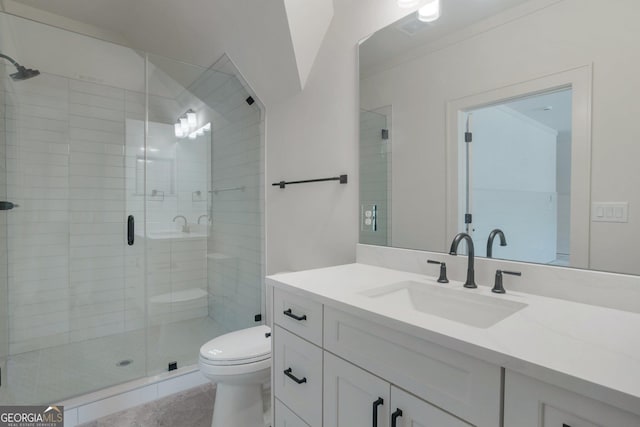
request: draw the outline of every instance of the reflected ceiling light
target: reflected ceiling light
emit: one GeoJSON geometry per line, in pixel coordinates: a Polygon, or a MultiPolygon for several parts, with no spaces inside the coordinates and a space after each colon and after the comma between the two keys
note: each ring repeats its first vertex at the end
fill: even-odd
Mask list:
{"type": "Polygon", "coordinates": [[[189,127],[193,128],[196,127],[197,123],[197,119],[196,114],[193,110],[189,109],[186,113],[186,116],[189,127]]]}
{"type": "Polygon", "coordinates": [[[422,6],[418,10],[418,19],[423,22],[432,22],[436,20],[440,17],[440,0],[431,0],[422,6]]]}
{"type": "Polygon", "coordinates": [[[186,117],[182,117],[179,119],[181,126],[181,127],[183,134],[188,134],[189,132],[189,125],[186,117]]]}
{"type": "Polygon", "coordinates": [[[174,126],[174,130],[176,138],[182,139],[187,137],[192,140],[205,133],[211,131],[211,124],[210,122],[199,128],[197,127],[198,121],[196,112],[192,109],[188,109],[185,113],[180,116],[174,126]]]}
{"type": "Polygon", "coordinates": [[[182,129],[182,126],[180,120],[179,120],[175,123],[174,128],[175,136],[178,138],[182,138],[184,137],[184,133],[182,129]]]}
{"type": "Polygon", "coordinates": [[[400,8],[410,8],[418,5],[419,4],[419,0],[397,0],[397,3],[400,8]]]}

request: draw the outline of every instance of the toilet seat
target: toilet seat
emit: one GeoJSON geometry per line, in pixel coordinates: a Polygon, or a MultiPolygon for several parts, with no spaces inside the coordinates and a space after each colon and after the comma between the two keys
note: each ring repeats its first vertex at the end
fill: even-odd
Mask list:
{"type": "MultiPolygon", "coordinates": [[[[213,339],[203,345],[200,350],[200,364],[212,368],[216,366],[220,366],[229,367],[233,366],[254,365],[252,370],[263,369],[263,365],[269,365],[271,356],[271,339],[270,334],[271,330],[268,326],[263,325],[254,327],[228,333],[213,339]]],[[[245,366],[236,370],[239,370],[245,373],[250,366],[245,366]]]]}

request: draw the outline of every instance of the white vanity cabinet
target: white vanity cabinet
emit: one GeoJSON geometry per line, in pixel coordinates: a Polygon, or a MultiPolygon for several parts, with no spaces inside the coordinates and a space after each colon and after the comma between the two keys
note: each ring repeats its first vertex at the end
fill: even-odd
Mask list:
{"type": "Polygon", "coordinates": [[[323,352],[322,348],[323,308],[321,303],[278,289],[274,289],[274,326],[272,330],[273,365],[272,374],[275,403],[275,423],[276,427],[297,426],[322,427],[323,352]]]}
{"type": "Polygon", "coordinates": [[[640,417],[573,392],[550,385],[506,369],[505,378],[505,390],[504,423],[505,427],[515,426],[523,427],[640,427],[640,417]]]}
{"type": "Polygon", "coordinates": [[[433,343],[406,332],[380,324],[326,305],[324,315],[324,349],[364,369],[450,413],[471,424],[480,427],[495,427],[500,425],[501,405],[501,368],[433,343]]]}
{"type": "Polygon", "coordinates": [[[325,351],[324,362],[324,427],[393,427],[408,426],[469,427],[470,425],[422,400],[359,368],[325,351]]]}
{"type": "Polygon", "coordinates": [[[312,299],[276,288],[274,292],[273,377],[275,404],[275,427],[285,427],[296,422],[313,427],[374,427],[374,405],[379,427],[395,427],[391,424],[395,418],[397,426],[484,427],[497,427],[500,423],[501,395],[501,368],[473,358],[409,334],[317,302],[312,299]]]}

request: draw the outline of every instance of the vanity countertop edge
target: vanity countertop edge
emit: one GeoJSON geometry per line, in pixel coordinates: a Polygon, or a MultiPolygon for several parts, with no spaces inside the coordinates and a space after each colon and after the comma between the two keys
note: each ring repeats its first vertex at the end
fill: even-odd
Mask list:
{"type": "Polygon", "coordinates": [[[476,290],[463,289],[461,282],[454,281],[440,286],[526,303],[527,307],[485,329],[478,328],[424,313],[409,312],[395,309],[389,305],[371,303],[360,293],[379,287],[407,280],[435,283],[435,277],[358,263],[266,276],[267,285],[303,296],[324,304],[479,359],[606,403],[640,416],[640,314],[518,292],[509,292],[505,295],[492,294],[489,287],[481,286],[476,290]]]}

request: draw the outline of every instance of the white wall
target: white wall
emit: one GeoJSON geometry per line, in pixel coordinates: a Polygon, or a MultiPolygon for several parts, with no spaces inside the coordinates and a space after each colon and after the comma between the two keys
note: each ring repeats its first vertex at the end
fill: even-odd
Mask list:
{"type": "Polygon", "coordinates": [[[368,109],[391,104],[394,108],[394,163],[403,167],[394,167],[394,241],[398,236],[398,227],[406,223],[416,224],[412,212],[423,212],[424,216],[402,246],[443,251],[449,239],[445,234],[445,166],[445,105],[447,101],[592,63],[594,67],[593,89],[592,168],[591,201],[628,201],[630,206],[629,224],[591,223],[590,255],[592,268],[640,274],[640,267],[633,257],[620,257],[619,253],[634,253],[633,237],[640,229],[640,216],[633,214],[631,207],[640,205],[640,194],[634,187],[640,180],[640,170],[635,164],[640,155],[640,145],[631,142],[640,139],[640,131],[635,124],[635,117],[640,116],[640,106],[636,96],[640,89],[640,58],[637,54],[636,19],[640,10],[640,4],[633,0],[616,0],[607,10],[606,19],[602,19],[601,2],[594,0],[567,0],[411,61],[381,72],[363,81],[362,96],[364,107],[368,109]]]}
{"type": "Polygon", "coordinates": [[[355,245],[358,239],[358,127],[359,119],[357,53],[356,46],[359,40],[399,18],[409,11],[397,9],[395,2],[387,0],[353,0],[334,2],[334,16],[304,89],[285,101],[267,106],[267,274],[285,270],[296,270],[352,262],[355,258],[355,245]],[[345,173],[349,175],[349,184],[341,185],[333,182],[290,186],[283,190],[269,184],[283,180],[293,180],[336,176],[345,173]]]}

